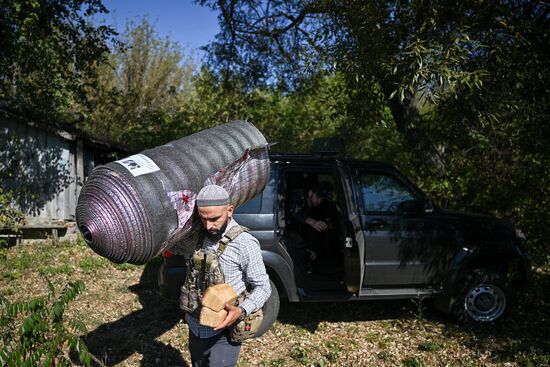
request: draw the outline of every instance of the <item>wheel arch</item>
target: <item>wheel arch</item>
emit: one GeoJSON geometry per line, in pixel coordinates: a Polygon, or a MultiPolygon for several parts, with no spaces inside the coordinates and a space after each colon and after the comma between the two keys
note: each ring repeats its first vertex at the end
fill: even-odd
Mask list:
{"type": "Polygon", "coordinates": [[[508,247],[504,250],[497,253],[484,251],[476,251],[466,248],[462,248],[453,259],[447,276],[442,284],[442,294],[435,298],[434,304],[437,309],[447,314],[450,313],[456,300],[464,275],[477,269],[484,269],[506,275],[515,286],[525,285],[528,282],[530,270],[530,259],[518,248],[508,247]]]}
{"type": "Polygon", "coordinates": [[[285,259],[279,255],[269,251],[262,251],[262,254],[267,273],[277,288],[280,298],[285,299],[291,302],[297,302],[298,300],[297,292],[294,277],[294,271],[285,259]]]}

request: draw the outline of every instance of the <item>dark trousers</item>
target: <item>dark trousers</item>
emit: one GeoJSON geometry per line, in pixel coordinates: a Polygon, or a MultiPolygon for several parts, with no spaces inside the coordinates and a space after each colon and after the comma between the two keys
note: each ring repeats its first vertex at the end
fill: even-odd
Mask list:
{"type": "Polygon", "coordinates": [[[189,348],[193,367],[232,367],[236,365],[240,353],[241,343],[236,343],[229,340],[228,335],[228,330],[224,330],[224,331],[210,338],[200,338],[191,331],[189,331],[189,348]]]}

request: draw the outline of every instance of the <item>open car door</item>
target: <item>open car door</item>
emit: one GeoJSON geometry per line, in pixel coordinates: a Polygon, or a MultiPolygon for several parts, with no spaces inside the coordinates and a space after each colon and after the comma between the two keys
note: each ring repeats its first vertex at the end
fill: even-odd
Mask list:
{"type": "Polygon", "coordinates": [[[336,161],[336,170],[339,176],[339,180],[340,190],[343,195],[344,207],[342,208],[343,216],[343,224],[345,239],[344,252],[345,282],[347,290],[352,293],[358,293],[361,288],[365,270],[364,254],[365,250],[365,238],[361,223],[361,220],[351,184],[352,174],[349,169],[341,161],[336,161]]]}

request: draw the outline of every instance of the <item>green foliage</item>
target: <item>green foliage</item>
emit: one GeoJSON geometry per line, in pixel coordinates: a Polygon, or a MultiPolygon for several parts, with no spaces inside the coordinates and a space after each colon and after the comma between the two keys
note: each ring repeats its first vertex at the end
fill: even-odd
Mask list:
{"type": "Polygon", "coordinates": [[[425,320],[425,311],[424,313],[425,307],[422,298],[414,298],[411,300],[416,307],[416,312],[415,316],[416,318],[416,322],[422,324],[425,320]]]}
{"type": "Polygon", "coordinates": [[[324,356],[328,362],[333,363],[337,362],[342,349],[339,344],[333,341],[328,341],[330,342],[325,343],[326,351],[324,355],[324,356]]]}
{"type": "Polygon", "coordinates": [[[311,81],[312,85],[297,92],[291,93],[284,93],[266,87],[260,90],[256,89],[251,94],[250,100],[246,106],[246,116],[257,125],[260,130],[265,132],[270,141],[279,142],[273,149],[283,151],[309,151],[314,139],[339,135],[339,130],[343,128],[347,119],[345,112],[339,109],[339,105],[346,102],[345,87],[341,78],[337,75],[327,75],[311,81]]]}
{"type": "Polygon", "coordinates": [[[260,87],[247,91],[243,82],[238,78],[234,79],[229,83],[220,79],[207,69],[203,68],[197,78],[195,84],[195,91],[189,105],[188,116],[190,124],[199,128],[211,127],[217,123],[235,119],[246,119],[254,123],[264,134],[269,142],[279,142],[273,149],[281,151],[308,151],[314,138],[338,135],[340,130],[345,128],[346,115],[339,106],[345,102],[345,87],[341,78],[337,75],[328,75],[311,80],[311,85],[300,91],[289,93],[284,93],[276,88],[266,87],[260,87]]]}
{"type": "Polygon", "coordinates": [[[301,346],[296,346],[290,351],[290,355],[292,359],[299,363],[303,365],[310,365],[312,362],[307,349],[301,346]]]}
{"type": "Polygon", "coordinates": [[[124,271],[133,270],[139,267],[136,265],[125,263],[121,263],[123,264],[113,264],[114,267],[118,270],[124,271]]]}
{"type": "Polygon", "coordinates": [[[44,298],[38,297],[26,302],[11,303],[0,297],[0,365],[9,367],[30,366],[49,366],[54,365],[67,366],[71,364],[67,357],[67,352],[71,350],[77,353],[82,364],[90,366],[91,358],[86,346],[77,335],[86,333],[86,329],[82,323],[77,320],[66,320],[65,311],[68,306],[84,288],[84,284],[80,281],[68,284],[58,296],[52,283],[46,279],[49,290],[48,296],[44,298]]]}
{"type": "Polygon", "coordinates": [[[418,349],[422,351],[433,352],[437,352],[441,350],[442,348],[442,346],[440,344],[429,341],[426,341],[419,344],[418,349]]]}
{"type": "Polygon", "coordinates": [[[92,83],[95,70],[94,64],[102,59],[114,34],[110,27],[93,25],[88,22],[87,17],[106,11],[100,0],[79,0],[62,2],[58,1],[15,0],[0,2],[0,37],[2,44],[0,51],[0,99],[3,109],[43,119],[46,114],[58,115],[62,112],[68,112],[73,100],[84,101],[83,90],[86,84],[92,83]]]}
{"type": "Polygon", "coordinates": [[[186,56],[182,48],[168,38],[161,39],[150,23],[143,19],[139,24],[129,23],[120,40],[126,47],[113,50],[106,62],[98,65],[98,88],[87,88],[88,99],[94,107],[82,126],[95,135],[139,148],[155,146],[192,132],[187,125],[184,106],[193,90],[193,75],[195,68],[191,56],[186,56]]]}
{"type": "Polygon", "coordinates": [[[0,260],[0,268],[2,269],[0,272],[0,277],[8,280],[12,280],[20,278],[31,267],[33,263],[33,259],[31,255],[25,252],[18,253],[13,256],[8,256],[14,254],[7,249],[2,249],[0,260]]]}
{"type": "Polygon", "coordinates": [[[86,257],[81,260],[79,264],[81,268],[84,272],[92,272],[105,267],[110,263],[106,260],[102,258],[95,256],[93,257],[86,257]]]}
{"type": "Polygon", "coordinates": [[[23,275],[20,271],[5,271],[1,273],[0,272],[0,277],[5,280],[10,281],[15,280],[19,278],[23,275]]]}
{"type": "Polygon", "coordinates": [[[518,353],[515,357],[515,360],[520,367],[529,367],[546,366],[550,365],[550,355],[546,350],[546,353],[539,350],[534,350],[536,349],[532,348],[530,350],[518,353]]]}
{"type": "Polygon", "coordinates": [[[377,354],[377,356],[378,358],[384,361],[388,361],[391,360],[392,356],[390,352],[386,351],[382,351],[377,354]]]}
{"type": "MultiPolygon", "coordinates": [[[[361,158],[377,158],[396,163],[442,206],[493,214],[514,221],[526,234],[530,251],[538,265],[548,263],[548,230],[544,224],[550,220],[548,209],[549,146],[550,44],[548,6],[538,1],[502,2],[450,2],[446,0],[409,2],[387,1],[380,2],[348,0],[339,2],[315,1],[285,1],[264,8],[260,3],[237,1],[229,3],[201,0],[201,4],[220,11],[221,32],[210,46],[210,63],[221,80],[232,80],[236,75],[245,81],[245,90],[274,85],[288,95],[301,90],[313,76],[327,71],[334,72],[344,81],[338,110],[344,121],[335,132],[350,143],[352,155],[361,158]]],[[[300,125],[293,135],[297,142],[307,125],[300,125]]]]}
{"type": "MultiPolygon", "coordinates": [[[[12,206],[13,198],[11,192],[5,192],[1,186],[0,189],[0,228],[9,230],[14,234],[20,233],[20,227],[25,224],[25,217],[23,213],[18,209],[12,206]]],[[[5,245],[5,240],[0,239],[0,248],[5,245]]],[[[1,178],[0,181],[1,184],[1,178]]]]}
{"type": "Polygon", "coordinates": [[[402,360],[402,365],[405,367],[423,367],[424,365],[422,361],[422,360],[417,357],[408,357],[402,360]]]}
{"type": "Polygon", "coordinates": [[[74,269],[68,264],[65,263],[57,266],[49,266],[42,269],[41,269],[45,274],[49,274],[53,275],[58,274],[64,274],[71,275],[74,273],[74,269]]]}
{"type": "MultiPolygon", "coordinates": [[[[0,174],[0,228],[10,230],[17,234],[21,226],[25,224],[25,215],[17,208],[13,205],[15,201],[13,191],[5,188],[5,181],[12,180],[17,176],[17,166],[20,159],[15,156],[15,152],[21,144],[19,140],[13,137],[9,140],[4,134],[0,134],[0,167],[2,167],[0,174]],[[16,149],[12,149],[15,145],[16,149]]],[[[2,245],[2,240],[0,240],[0,248],[2,245]]]]}
{"type": "MultiPolygon", "coordinates": [[[[427,102],[435,103],[444,95],[455,94],[460,89],[475,89],[481,87],[485,69],[474,63],[485,50],[484,45],[472,35],[484,26],[479,18],[469,15],[477,10],[474,4],[462,3],[459,9],[445,0],[433,2],[369,2],[349,0],[335,3],[322,1],[304,2],[295,0],[264,7],[260,4],[240,1],[228,4],[204,0],[198,2],[220,11],[222,31],[210,48],[210,61],[222,76],[234,74],[243,75],[251,85],[263,85],[270,82],[296,88],[321,70],[337,70],[345,78],[349,100],[347,106],[351,127],[371,126],[382,119],[387,107],[390,111],[397,128],[406,140],[409,149],[419,154],[425,162],[441,170],[443,166],[436,147],[422,124],[423,119],[419,112],[420,107],[427,102]]],[[[491,12],[491,5],[486,5],[484,11],[491,12]]]]}

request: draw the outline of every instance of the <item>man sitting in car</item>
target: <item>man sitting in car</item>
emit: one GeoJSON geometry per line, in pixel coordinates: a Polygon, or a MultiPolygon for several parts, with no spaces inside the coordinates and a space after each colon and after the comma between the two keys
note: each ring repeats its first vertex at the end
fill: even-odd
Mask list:
{"type": "Polygon", "coordinates": [[[297,221],[302,224],[301,233],[306,243],[306,250],[312,263],[319,258],[329,258],[339,255],[337,244],[338,238],[339,216],[339,211],[336,205],[330,200],[332,196],[333,190],[332,184],[326,181],[322,181],[315,184],[308,192],[308,197],[306,207],[297,212],[294,216],[297,221]]]}

